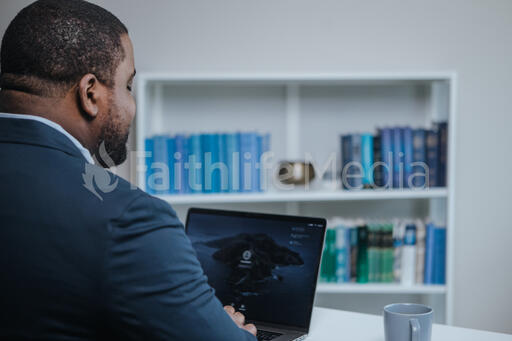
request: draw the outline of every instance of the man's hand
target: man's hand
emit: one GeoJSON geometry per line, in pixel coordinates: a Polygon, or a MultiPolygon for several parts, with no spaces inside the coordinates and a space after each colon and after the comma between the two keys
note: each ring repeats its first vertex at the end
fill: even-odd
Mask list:
{"type": "Polygon", "coordinates": [[[238,312],[236,312],[234,308],[231,306],[224,306],[224,309],[236,324],[239,328],[243,329],[256,336],[257,330],[254,324],[245,324],[245,317],[242,313],[238,312]]]}

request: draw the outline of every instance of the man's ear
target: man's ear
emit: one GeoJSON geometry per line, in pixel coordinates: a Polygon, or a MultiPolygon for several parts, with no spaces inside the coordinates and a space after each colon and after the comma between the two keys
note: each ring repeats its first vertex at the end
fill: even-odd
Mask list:
{"type": "Polygon", "coordinates": [[[78,84],[77,92],[78,98],[78,103],[82,112],[90,119],[94,119],[99,113],[101,104],[104,99],[106,95],[105,91],[106,91],[105,87],[98,80],[95,75],[89,73],[83,76],[78,84]]]}

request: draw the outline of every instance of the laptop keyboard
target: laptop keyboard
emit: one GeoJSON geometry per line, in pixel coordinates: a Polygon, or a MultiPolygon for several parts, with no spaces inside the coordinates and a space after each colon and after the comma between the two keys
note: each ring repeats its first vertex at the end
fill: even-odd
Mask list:
{"type": "Polygon", "coordinates": [[[259,341],[263,341],[272,340],[282,335],[281,333],[272,332],[263,330],[257,330],[257,340],[259,341]]]}

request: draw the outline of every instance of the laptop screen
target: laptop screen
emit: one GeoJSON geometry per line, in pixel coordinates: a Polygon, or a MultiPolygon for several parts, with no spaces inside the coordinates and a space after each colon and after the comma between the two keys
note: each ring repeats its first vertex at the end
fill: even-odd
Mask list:
{"type": "Polygon", "coordinates": [[[325,219],[199,209],[189,209],[186,230],[210,284],[216,291],[216,295],[224,305],[231,305],[244,314],[247,320],[290,326],[308,331],[310,321],[323,242],[325,230],[325,219]]]}

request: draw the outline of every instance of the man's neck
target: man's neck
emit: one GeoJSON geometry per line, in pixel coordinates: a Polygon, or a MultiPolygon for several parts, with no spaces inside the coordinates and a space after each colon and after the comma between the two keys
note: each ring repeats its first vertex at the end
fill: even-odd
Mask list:
{"type": "Polygon", "coordinates": [[[81,143],[86,148],[92,153],[96,146],[89,136],[86,123],[77,110],[69,105],[69,101],[66,97],[62,98],[48,98],[13,90],[0,90],[0,112],[19,114],[27,114],[45,118],[58,124],[81,143]]]}

